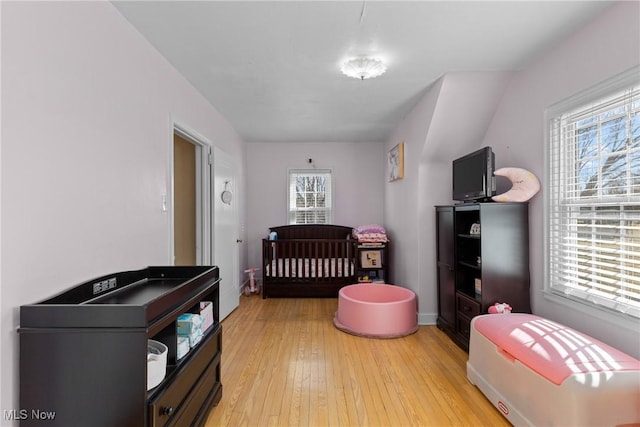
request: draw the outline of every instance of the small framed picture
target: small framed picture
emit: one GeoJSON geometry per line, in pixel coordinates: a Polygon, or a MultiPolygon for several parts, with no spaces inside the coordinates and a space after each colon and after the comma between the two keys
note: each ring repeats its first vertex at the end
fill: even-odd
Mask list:
{"type": "Polygon", "coordinates": [[[389,151],[388,156],[389,182],[395,181],[396,180],[403,179],[404,175],[404,143],[400,143],[389,151]]]}
{"type": "Polygon", "coordinates": [[[380,251],[376,250],[369,251],[361,251],[361,268],[381,268],[381,255],[380,251]]]}

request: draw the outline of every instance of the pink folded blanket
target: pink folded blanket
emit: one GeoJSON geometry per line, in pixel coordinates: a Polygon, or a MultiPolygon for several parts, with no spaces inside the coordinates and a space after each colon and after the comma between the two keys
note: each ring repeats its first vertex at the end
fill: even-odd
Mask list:
{"type": "Polygon", "coordinates": [[[383,226],[376,224],[369,224],[367,225],[362,225],[354,228],[352,234],[355,239],[362,243],[379,243],[388,242],[386,231],[383,226]]]}

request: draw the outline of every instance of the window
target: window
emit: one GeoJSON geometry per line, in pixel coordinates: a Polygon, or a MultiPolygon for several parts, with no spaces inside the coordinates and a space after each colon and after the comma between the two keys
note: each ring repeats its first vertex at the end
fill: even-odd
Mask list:
{"type": "Polygon", "coordinates": [[[288,200],[289,224],[327,224],[332,223],[332,187],[331,170],[311,169],[313,170],[293,170],[289,171],[289,195],[288,200]]]}
{"type": "Polygon", "coordinates": [[[638,81],[638,69],[629,72],[586,93],[566,101],[546,111],[549,127],[547,156],[546,265],[546,289],[551,293],[604,309],[624,313],[635,318],[640,317],[640,85],[638,81]]]}

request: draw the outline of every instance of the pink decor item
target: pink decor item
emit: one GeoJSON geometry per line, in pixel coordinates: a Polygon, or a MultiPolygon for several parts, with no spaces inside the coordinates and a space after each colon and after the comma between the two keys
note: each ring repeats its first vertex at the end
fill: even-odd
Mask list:
{"type": "Polygon", "coordinates": [[[506,303],[495,303],[494,305],[489,307],[488,309],[488,313],[491,314],[510,314],[512,310],[512,307],[506,303]]]}
{"type": "Polygon", "coordinates": [[[376,224],[368,224],[359,226],[353,229],[352,234],[355,239],[360,243],[383,243],[388,242],[386,231],[383,226],[376,224]]]}
{"type": "Polygon", "coordinates": [[[540,185],[539,181],[535,175],[529,171],[521,168],[507,167],[494,171],[494,176],[502,176],[507,178],[511,181],[512,185],[511,189],[504,193],[492,197],[493,200],[497,202],[524,202],[530,200],[533,196],[537,194],[540,189],[540,185]]]}
{"type": "Polygon", "coordinates": [[[405,336],[413,333],[418,330],[417,317],[417,306],[415,293],[409,289],[398,286],[386,284],[356,284],[343,287],[339,292],[338,309],[334,318],[334,324],[338,329],[351,334],[368,337],[383,338],[392,338],[405,336]]]}

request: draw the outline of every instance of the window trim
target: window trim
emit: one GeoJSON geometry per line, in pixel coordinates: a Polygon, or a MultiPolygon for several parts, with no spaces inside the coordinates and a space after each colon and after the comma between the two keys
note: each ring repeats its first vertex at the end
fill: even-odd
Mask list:
{"type": "Polygon", "coordinates": [[[550,182],[551,172],[550,160],[551,140],[551,121],[558,115],[637,84],[640,80],[640,66],[635,66],[627,70],[563,100],[549,106],[544,112],[544,171],[545,181],[544,185],[543,212],[544,237],[543,244],[543,295],[544,299],[575,310],[600,320],[605,321],[630,330],[636,330],[638,325],[638,318],[613,309],[589,303],[583,299],[564,294],[551,288],[550,277],[550,264],[549,260],[551,200],[550,182]]]}
{"type": "Polygon", "coordinates": [[[286,180],[286,194],[285,198],[286,202],[286,209],[285,213],[286,217],[286,224],[293,225],[290,221],[290,209],[289,207],[291,202],[290,197],[290,179],[292,173],[305,173],[330,174],[330,190],[329,199],[331,208],[329,210],[329,216],[326,224],[334,224],[334,213],[335,209],[334,198],[334,176],[332,168],[297,168],[293,167],[287,169],[286,180]]]}

